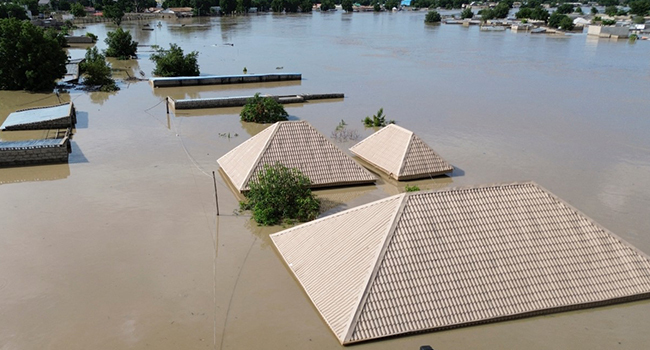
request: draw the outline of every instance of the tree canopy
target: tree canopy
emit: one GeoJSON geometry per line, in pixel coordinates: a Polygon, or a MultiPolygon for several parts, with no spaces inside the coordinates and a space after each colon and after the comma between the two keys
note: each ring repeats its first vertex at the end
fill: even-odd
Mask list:
{"type": "Polygon", "coordinates": [[[177,44],[170,44],[170,49],[166,50],[159,48],[155,53],[151,55],[150,59],[155,62],[156,67],[153,72],[154,75],[165,77],[186,76],[198,76],[200,73],[197,60],[198,52],[194,51],[184,56],[183,50],[177,44]]]}
{"type": "Polygon", "coordinates": [[[352,12],[353,10],[353,1],[351,0],[343,0],[341,1],[342,9],[347,12],[352,12]]]}
{"type": "Polygon", "coordinates": [[[467,6],[463,11],[461,11],[460,15],[462,19],[469,19],[473,18],[474,14],[471,8],[471,7],[467,6]]]}
{"type": "Polygon", "coordinates": [[[56,80],[62,78],[66,72],[67,56],[60,43],[57,39],[60,35],[51,31],[46,32],[27,21],[23,21],[13,18],[8,19],[0,19],[0,89],[7,90],[50,91],[56,86],[56,80]]]}
{"type": "Polygon", "coordinates": [[[268,97],[261,97],[259,93],[256,93],[252,98],[248,99],[240,114],[241,120],[246,122],[267,123],[274,123],[278,121],[283,121],[288,119],[288,114],[282,105],[272,98],[268,97]]]}
{"type": "Polygon", "coordinates": [[[133,41],[131,34],[128,30],[126,31],[119,27],[114,31],[108,32],[105,41],[108,47],[105,53],[107,57],[117,57],[121,59],[128,59],[136,55],[138,42],[133,41]]]}
{"type": "Polygon", "coordinates": [[[101,91],[114,91],[119,90],[111,76],[111,70],[105,59],[104,54],[103,56],[95,46],[91,48],[87,48],[85,56],[85,61],[80,64],[80,69],[84,74],[84,79],[83,81],[84,85],[93,86],[99,86],[101,91]]]}
{"type": "Polygon", "coordinates": [[[425,23],[437,23],[441,21],[441,17],[439,13],[437,11],[433,10],[432,10],[428,12],[425,17],[425,23]]]}
{"type": "Polygon", "coordinates": [[[13,18],[21,20],[25,20],[28,19],[25,9],[21,6],[17,4],[11,3],[0,3],[0,19],[13,18]]]}
{"type": "Polygon", "coordinates": [[[561,29],[569,31],[573,29],[574,27],[573,21],[567,15],[558,13],[559,12],[553,12],[555,13],[551,14],[548,20],[548,24],[550,27],[557,28],[561,28],[561,29]]]}
{"type": "Polygon", "coordinates": [[[311,184],[310,179],[299,170],[294,168],[288,168],[278,162],[274,165],[265,165],[263,170],[259,172],[256,180],[251,181],[249,190],[246,194],[247,201],[239,203],[242,210],[252,210],[253,218],[259,225],[275,225],[287,221],[307,221],[315,219],[319,214],[320,202],[313,194],[310,188],[311,184]]]}

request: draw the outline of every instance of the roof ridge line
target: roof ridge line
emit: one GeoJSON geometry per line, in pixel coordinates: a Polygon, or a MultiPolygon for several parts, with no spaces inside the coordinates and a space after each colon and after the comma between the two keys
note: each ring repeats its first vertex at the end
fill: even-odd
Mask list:
{"type": "Polygon", "coordinates": [[[246,188],[250,179],[254,174],[253,170],[258,164],[263,155],[268,148],[274,136],[277,132],[280,127],[280,122],[276,122],[270,126],[271,128],[276,127],[271,132],[266,141],[263,148],[261,149],[251,167],[246,177],[242,183],[243,188],[238,190],[242,191],[245,187],[246,188]]]}
{"type": "Polygon", "coordinates": [[[68,101],[70,102],[66,102],[53,105],[45,106],[32,107],[23,109],[16,110],[14,113],[27,111],[40,109],[44,109],[58,107],[65,105],[73,105],[73,101],[68,101]]]}
{"type": "Polygon", "coordinates": [[[378,272],[389,245],[394,235],[397,224],[403,212],[405,206],[410,196],[410,193],[403,193],[398,196],[402,196],[401,201],[390,226],[387,232],[382,246],[374,260],[375,264],[371,272],[368,277],[368,279],[359,299],[359,302],[353,315],[346,327],[347,331],[344,337],[341,341],[342,344],[348,344],[356,328],[355,325],[356,325],[367,300],[372,283],[376,278],[378,272]]]}
{"type": "Polygon", "coordinates": [[[397,180],[404,169],[406,162],[406,156],[408,155],[411,148],[412,146],[415,135],[416,134],[411,131],[403,128],[405,130],[411,133],[408,144],[405,148],[404,152],[401,157],[401,163],[397,174],[394,175],[397,180]]]}

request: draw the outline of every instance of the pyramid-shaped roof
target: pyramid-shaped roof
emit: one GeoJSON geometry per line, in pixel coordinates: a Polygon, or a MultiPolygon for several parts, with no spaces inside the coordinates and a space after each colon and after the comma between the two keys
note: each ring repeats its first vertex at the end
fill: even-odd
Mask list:
{"type": "Polygon", "coordinates": [[[249,190],[249,183],[254,180],[265,165],[272,165],[278,162],[289,168],[297,168],[311,180],[312,187],[327,187],[341,185],[372,183],[376,181],[376,177],[340,150],[308,123],[304,121],[286,121],[275,123],[249,139],[223,156],[217,161],[238,191],[243,192],[249,190]]]}
{"type": "Polygon", "coordinates": [[[407,180],[439,175],[452,172],[454,168],[442,158],[413,132],[394,124],[389,124],[352,147],[349,151],[385,172],[397,180],[407,180]]]}
{"type": "Polygon", "coordinates": [[[400,194],[326,217],[271,235],[273,243],[339,341],[345,344],[408,333],[437,330],[628,301],[650,297],[650,258],[533,182],[400,194]]]}

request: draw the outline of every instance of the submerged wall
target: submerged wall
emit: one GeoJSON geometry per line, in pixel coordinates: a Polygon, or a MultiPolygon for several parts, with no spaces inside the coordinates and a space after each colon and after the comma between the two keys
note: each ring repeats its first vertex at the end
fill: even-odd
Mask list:
{"type": "Polygon", "coordinates": [[[162,87],[194,86],[199,85],[210,85],[233,84],[250,83],[271,82],[297,80],[301,80],[301,73],[283,73],[281,74],[275,73],[273,74],[227,75],[223,76],[207,76],[185,77],[153,78],[149,80],[153,88],[162,87]]]}
{"type": "MultiPolygon", "coordinates": [[[[225,97],[215,98],[193,99],[183,99],[175,100],[168,96],[168,101],[173,109],[191,109],[212,108],[235,107],[239,107],[244,106],[249,99],[254,96],[242,96],[238,97],[225,97]]],[[[337,99],[344,98],[344,93],[329,93],[327,94],[313,94],[291,95],[260,95],[263,97],[270,97],[283,104],[296,103],[301,103],[308,100],[331,99],[337,99]]]]}
{"type": "MultiPolygon", "coordinates": [[[[0,143],[0,167],[5,167],[25,165],[51,164],[56,163],[66,163],[68,160],[68,156],[71,151],[70,139],[66,137],[53,143],[45,144],[34,143],[30,146],[20,142],[10,142],[0,143]]],[[[42,140],[45,141],[52,141],[50,140],[42,140]]]]}

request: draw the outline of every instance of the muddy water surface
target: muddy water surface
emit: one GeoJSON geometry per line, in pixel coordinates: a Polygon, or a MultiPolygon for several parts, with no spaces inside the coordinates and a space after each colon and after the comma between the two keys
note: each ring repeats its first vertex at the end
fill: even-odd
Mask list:
{"type": "MultiPolygon", "coordinates": [[[[424,13],[338,13],[165,21],[153,31],[140,30],[141,23],[124,23],[140,43],[139,60],[113,62],[117,78],[151,76],[151,46],[177,42],[186,51],[199,50],[199,63],[203,74],[238,74],[246,67],[249,73],[301,72],[302,82],[152,90],[148,83],[120,81],[120,93],[62,92],[60,100],[74,102],[80,114],[69,164],[0,170],[0,349],[333,349],[341,347],[272,248],[268,235],[282,228],[259,228],[245,215],[236,215],[237,199],[219,175],[218,183],[221,217],[216,217],[211,173],[218,168],[215,160],[263,128],[238,121],[239,108],[165,113],[164,97],[184,98],[251,95],[256,92],[275,94],[345,92],[344,100],[286,106],[293,120],[307,120],[328,137],[342,119],[363,138],[373,132],[362,127],[360,120],[383,107],[389,118],[414,131],[457,168],[451,176],[408,183],[427,189],[533,179],[645,252],[649,254],[648,212],[650,205],[650,60],[649,42],[595,40],[582,35],[559,37],[484,32],[458,26],[424,26],[424,13]]],[[[626,304],[355,345],[360,349],[416,349],[427,343],[438,349],[545,349],[644,348],[649,341],[650,301],[626,304]]],[[[376,185],[320,191],[328,214],[404,191],[404,185],[383,177],[376,185]]],[[[0,123],[12,110],[58,103],[56,95],[0,91],[0,123]]],[[[42,132],[0,133],[1,140],[46,137],[42,132]]],[[[113,27],[102,24],[77,30],[93,32],[102,40],[113,27]]],[[[70,56],[83,57],[83,48],[70,48],[70,56]]],[[[354,141],[336,143],[347,151],[354,141]]]]}

